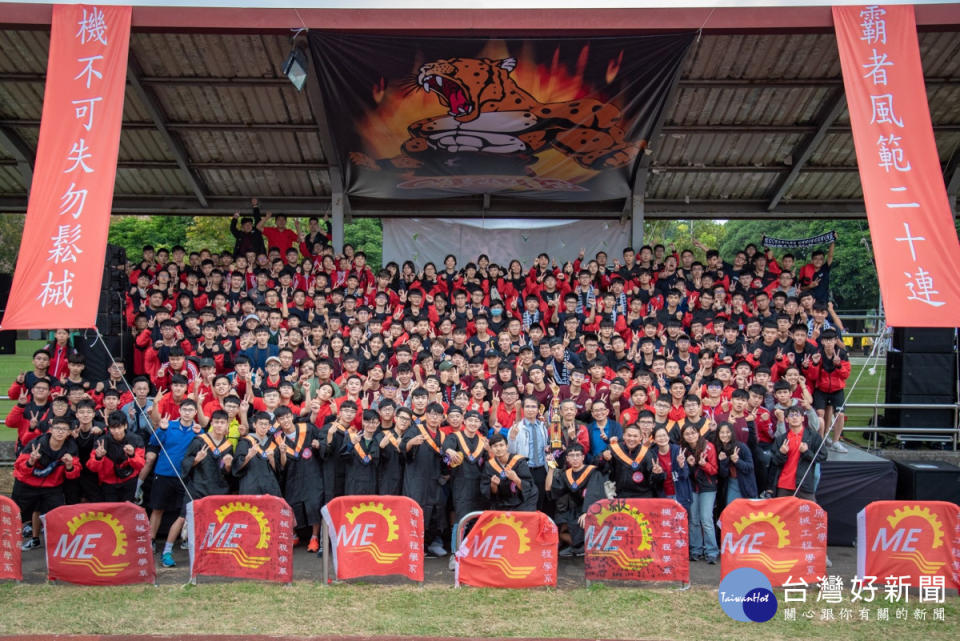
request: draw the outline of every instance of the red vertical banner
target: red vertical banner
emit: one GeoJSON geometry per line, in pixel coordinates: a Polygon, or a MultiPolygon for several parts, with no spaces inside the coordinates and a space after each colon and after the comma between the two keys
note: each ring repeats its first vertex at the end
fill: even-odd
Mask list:
{"type": "Polygon", "coordinates": [[[90,328],[95,326],[113,195],[122,118],[132,7],[73,5],[54,5],[41,126],[24,232],[2,329],[40,329],[52,327],[90,328]]]}
{"type": "Polygon", "coordinates": [[[875,577],[881,582],[888,576],[900,577],[915,588],[935,587],[938,583],[942,588],[960,590],[960,505],[943,501],[877,501],[869,504],[858,514],[857,573],[860,577],[875,577]]]}
{"type": "Polygon", "coordinates": [[[354,496],[336,497],[323,507],[322,514],[331,536],[335,574],[339,580],[368,576],[401,575],[415,581],[423,581],[424,575],[423,543],[424,533],[423,513],[418,504],[410,498],[399,496],[354,496]]]}
{"type": "Polygon", "coordinates": [[[293,576],[293,557],[292,548],[294,516],[288,504],[281,498],[268,495],[244,495],[238,496],[214,495],[191,501],[187,508],[187,527],[192,539],[190,555],[192,577],[203,575],[230,577],[290,583],[293,576]]]}
{"type": "Polygon", "coordinates": [[[45,530],[45,547],[49,579],[84,585],[117,585],[135,583],[154,583],[156,578],[154,559],[149,536],[149,522],[144,509],[131,503],[86,503],[55,508],[42,517],[45,530]]]}
{"type": "Polygon", "coordinates": [[[887,323],[898,326],[957,327],[960,323],[960,248],[942,174],[927,102],[913,7],[909,5],[832,7],[847,102],[887,323]]]}
{"type": "Polygon", "coordinates": [[[792,584],[801,579],[809,583],[816,583],[818,578],[826,574],[827,516],[825,511],[814,502],[790,497],[762,500],[738,499],[724,509],[720,517],[721,537],[721,573],[723,577],[736,568],[749,567],[763,572],[774,586],[792,584]]]}
{"type": "Polygon", "coordinates": [[[588,580],[689,582],[689,551],[686,510],[673,499],[609,499],[595,502],[587,511],[585,522],[585,573],[588,580]]]}
{"type": "Polygon", "coordinates": [[[542,512],[520,512],[484,511],[477,519],[456,553],[456,586],[463,584],[479,587],[521,588],[551,586],[556,586],[557,574],[558,531],[551,519],[542,512]]]}
{"type": "Polygon", "coordinates": [[[0,496],[0,580],[22,580],[22,570],[20,542],[22,525],[20,511],[16,503],[8,497],[0,496]]]}

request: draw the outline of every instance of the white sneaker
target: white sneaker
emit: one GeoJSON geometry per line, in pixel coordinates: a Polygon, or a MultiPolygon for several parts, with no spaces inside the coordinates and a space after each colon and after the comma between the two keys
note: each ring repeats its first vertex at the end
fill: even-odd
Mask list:
{"type": "Polygon", "coordinates": [[[433,555],[437,557],[442,557],[447,555],[447,551],[443,548],[442,544],[437,541],[435,541],[427,547],[427,551],[433,555]]]}
{"type": "Polygon", "coordinates": [[[826,556],[826,566],[827,568],[831,568],[833,564],[829,557],[830,556],[826,556]]]}
{"type": "Polygon", "coordinates": [[[830,451],[838,453],[848,453],[848,449],[838,441],[834,441],[829,447],[830,451]]]}

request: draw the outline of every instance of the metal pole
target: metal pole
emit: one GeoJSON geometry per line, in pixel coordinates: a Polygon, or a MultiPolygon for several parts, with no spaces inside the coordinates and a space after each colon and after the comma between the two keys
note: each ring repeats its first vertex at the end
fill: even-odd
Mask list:
{"type": "Polygon", "coordinates": [[[331,228],[334,252],[338,254],[343,252],[344,238],[344,197],[342,193],[334,193],[331,200],[331,228]]]}
{"type": "Polygon", "coordinates": [[[321,551],[323,552],[322,573],[322,583],[325,588],[329,585],[329,556],[332,552],[328,548],[329,535],[328,528],[325,519],[321,526],[321,551]]]}

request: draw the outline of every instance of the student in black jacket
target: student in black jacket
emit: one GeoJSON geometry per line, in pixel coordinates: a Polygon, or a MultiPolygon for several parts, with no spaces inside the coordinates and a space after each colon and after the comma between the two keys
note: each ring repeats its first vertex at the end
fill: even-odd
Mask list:
{"type": "Polygon", "coordinates": [[[227,436],[229,425],[229,418],[226,412],[217,409],[211,416],[209,433],[200,432],[188,446],[181,462],[181,478],[186,481],[190,501],[185,502],[179,516],[170,528],[161,559],[162,567],[175,567],[176,564],[172,556],[173,545],[179,537],[185,521],[188,503],[193,500],[213,495],[227,494],[230,490],[225,474],[229,474],[233,460],[233,447],[227,436]]]}
{"type": "Polygon", "coordinates": [[[254,431],[239,439],[235,451],[235,462],[232,468],[233,475],[239,479],[239,494],[246,495],[267,494],[281,498],[282,494],[276,473],[286,462],[286,449],[278,447],[277,442],[271,438],[269,433],[271,425],[270,416],[265,412],[259,412],[254,417],[253,423],[254,431]]]}
{"type": "Polygon", "coordinates": [[[340,451],[340,456],[345,462],[345,474],[344,495],[368,495],[377,494],[377,486],[380,451],[378,433],[380,425],[379,416],[375,410],[364,410],[362,417],[362,431],[359,432],[352,427],[347,429],[347,437],[343,439],[343,444],[340,451]]]}
{"type": "Polygon", "coordinates": [[[557,504],[556,523],[568,529],[559,535],[568,545],[559,551],[558,556],[582,556],[584,552],[584,526],[586,512],[592,504],[605,498],[604,485],[606,477],[596,466],[584,464],[585,456],[583,446],[577,442],[568,446],[565,453],[566,469],[558,470],[554,465],[548,465],[545,489],[550,492],[557,504]]]}
{"type": "Polygon", "coordinates": [[[490,438],[490,457],[484,466],[481,479],[481,491],[489,503],[488,508],[494,510],[525,511],[536,511],[539,494],[525,457],[518,455],[510,456],[506,438],[498,433],[490,438]]]}
{"type": "Polygon", "coordinates": [[[795,405],[787,409],[786,414],[787,430],[774,438],[773,462],[775,466],[773,486],[776,490],[776,496],[790,496],[795,495],[799,498],[814,501],[816,488],[815,464],[828,460],[826,448],[821,448],[822,439],[817,431],[804,424],[803,411],[800,406],[795,405]]]}
{"type": "Polygon", "coordinates": [[[662,484],[665,477],[656,455],[656,448],[651,447],[652,442],[642,443],[643,437],[640,428],[635,424],[624,428],[623,444],[611,437],[609,448],[603,451],[601,458],[601,469],[610,476],[616,485],[618,498],[653,498],[654,487],[662,484]]]}

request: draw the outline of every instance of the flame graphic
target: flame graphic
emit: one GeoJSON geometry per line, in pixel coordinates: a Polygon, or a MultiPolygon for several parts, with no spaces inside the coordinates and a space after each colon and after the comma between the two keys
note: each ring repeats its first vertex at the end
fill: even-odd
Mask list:
{"type": "Polygon", "coordinates": [[[605,78],[607,84],[612,83],[619,73],[623,57],[623,51],[621,50],[615,60],[611,59],[608,63],[605,78]]]}
{"type": "MultiPolygon", "coordinates": [[[[381,79],[380,84],[373,87],[373,97],[378,105],[358,118],[357,130],[363,141],[364,152],[377,159],[391,158],[399,155],[404,141],[409,137],[408,125],[421,119],[445,115],[447,109],[437,101],[436,97],[421,90],[407,93],[401,78],[381,79]]],[[[541,103],[566,102],[588,97],[607,102],[609,98],[606,91],[591,85],[585,80],[584,75],[589,56],[589,45],[583,46],[572,69],[561,61],[559,49],[555,50],[549,62],[538,62],[531,43],[524,43],[518,51],[511,51],[504,40],[490,40],[475,57],[498,60],[514,56],[518,65],[511,75],[518,85],[541,103]]],[[[538,152],[538,161],[530,167],[536,176],[567,181],[576,184],[584,182],[599,173],[582,167],[556,150],[548,149],[538,152]]],[[[422,65],[427,61],[417,54],[411,61],[410,74],[415,76],[422,65]]],[[[619,71],[619,63],[622,59],[622,51],[614,74],[619,71]]],[[[612,80],[608,69],[608,83],[612,80]]]]}

